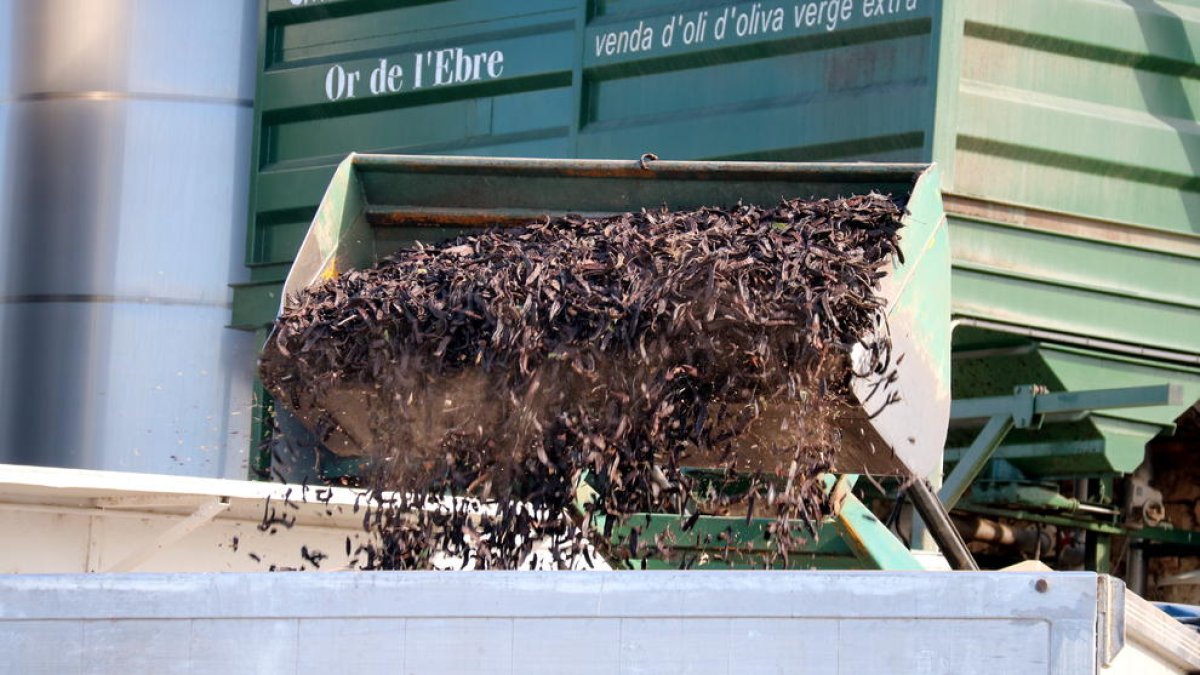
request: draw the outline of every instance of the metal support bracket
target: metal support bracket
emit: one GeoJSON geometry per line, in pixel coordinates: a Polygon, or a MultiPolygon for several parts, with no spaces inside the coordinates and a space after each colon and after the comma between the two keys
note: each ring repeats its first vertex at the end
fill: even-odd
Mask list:
{"type": "Polygon", "coordinates": [[[881,570],[918,570],[922,569],[904,543],[887,529],[871,511],[851,491],[858,479],[858,475],[847,474],[838,477],[831,489],[830,494],[835,514],[834,525],[849,547],[854,551],[858,558],[881,570]]]}
{"type": "Polygon", "coordinates": [[[975,478],[991,458],[1011,429],[1015,426],[1013,417],[1006,414],[991,417],[983,429],[976,437],[948,477],[944,481],[938,493],[938,497],[946,509],[951,509],[956,505],[975,478]]]}
{"type": "Polygon", "coordinates": [[[1023,385],[1015,388],[1011,396],[991,397],[953,401],[950,417],[952,422],[987,420],[983,429],[965,452],[939,491],[938,496],[948,510],[954,507],[1012,429],[1039,429],[1046,416],[1089,412],[1094,410],[1181,404],[1183,390],[1177,385],[1165,385],[1073,392],[1050,393],[1041,385],[1023,385]]]}
{"type": "MultiPolygon", "coordinates": [[[[639,514],[630,517],[627,523],[610,525],[603,513],[594,513],[595,491],[582,475],[575,484],[575,513],[587,535],[614,568],[621,568],[631,562],[612,549],[633,524],[642,529],[642,537],[649,541],[659,533],[669,532],[676,552],[686,559],[689,554],[697,558],[712,558],[723,566],[759,567],[776,553],[776,545],[769,534],[776,521],[773,517],[756,517],[698,516],[684,530],[684,518],[674,513],[639,514]]],[[[921,563],[903,543],[852,493],[858,475],[824,475],[821,480],[835,506],[833,515],[817,524],[817,536],[798,541],[790,552],[793,567],[824,567],[840,569],[922,570],[921,563]]],[[[646,561],[653,568],[661,568],[665,565],[652,557],[646,561]]],[[[673,561],[666,567],[675,567],[680,563],[673,561]]]]}
{"type": "Polygon", "coordinates": [[[1035,404],[1037,396],[1049,394],[1048,388],[1040,385],[1021,385],[1014,389],[1011,412],[1012,424],[1014,428],[1023,429],[1036,429],[1041,427],[1042,421],[1042,416],[1035,412],[1035,404]]]}
{"type": "MultiPolygon", "coordinates": [[[[1077,392],[1033,393],[1032,415],[1041,416],[1088,412],[1096,410],[1167,405],[1182,405],[1182,388],[1178,385],[1154,385],[1149,386],[1083,391],[1077,392]]],[[[1026,403],[1017,401],[1023,399],[1030,385],[1015,388],[1014,395],[957,400],[952,403],[950,418],[953,423],[976,420],[985,420],[996,415],[1006,414],[1024,418],[1029,416],[1023,412],[1026,403]]]]}
{"type": "Polygon", "coordinates": [[[125,572],[132,571],[155,554],[185,537],[192,532],[210,522],[218,515],[228,509],[230,505],[227,498],[212,499],[200,505],[190,514],[171,526],[148,544],[134,550],[105,570],[107,572],[125,572]]]}

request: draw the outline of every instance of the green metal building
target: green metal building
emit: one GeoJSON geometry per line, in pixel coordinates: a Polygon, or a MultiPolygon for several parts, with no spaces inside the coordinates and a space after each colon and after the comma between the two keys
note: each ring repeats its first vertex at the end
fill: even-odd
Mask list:
{"type": "MultiPolygon", "coordinates": [[[[278,310],[282,282],[336,166],[349,152],[634,159],[649,151],[664,159],[937,162],[953,248],[954,398],[1008,395],[1019,385],[1044,385],[1051,393],[1177,384],[1181,403],[1077,412],[1009,432],[990,470],[1025,480],[1097,479],[1092,498],[1108,499],[1107,479],[1136,470],[1149,440],[1167,433],[1200,393],[1200,67],[1200,2],[1193,0],[781,0],[726,2],[701,0],[442,0],[263,0],[247,251],[253,282],[236,288],[232,324],[248,330],[263,330],[278,310]]],[[[946,460],[958,461],[979,426],[953,427],[946,460]]]]}

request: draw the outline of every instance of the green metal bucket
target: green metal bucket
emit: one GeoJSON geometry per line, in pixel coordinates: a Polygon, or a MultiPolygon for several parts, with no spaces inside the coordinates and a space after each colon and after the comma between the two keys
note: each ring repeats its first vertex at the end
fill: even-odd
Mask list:
{"type": "MultiPolygon", "coordinates": [[[[562,160],[352,154],[338,166],[283,287],[285,299],[310,285],[355,268],[369,266],[403,246],[450,237],[475,228],[521,223],[568,212],[596,216],[666,206],[674,211],[713,205],[729,207],[739,202],[773,204],[784,198],[840,197],[876,191],[906,201],[908,210],[901,233],[903,258],[882,282],[894,355],[899,356],[898,377],[845,418],[845,444],[837,459],[837,472],[929,475],[940,468],[950,406],[950,255],[936,166],[907,164],[824,164],[721,162],[562,160]],[[891,392],[899,393],[899,401],[876,411],[891,392]]],[[[337,426],[324,440],[329,450],[343,457],[359,456],[366,421],[349,391],[328,412],[337,426]]],[[[875,382],[855,381],[855,394],[864,400],[875,382]]],[[[295,411],[301,421],[307,422],[305,411],[295,411]]]]}

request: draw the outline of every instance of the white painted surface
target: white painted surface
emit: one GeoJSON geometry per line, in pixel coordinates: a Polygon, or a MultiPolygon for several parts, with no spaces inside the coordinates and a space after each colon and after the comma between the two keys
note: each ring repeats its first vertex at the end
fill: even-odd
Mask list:
{"type": "MultiPolygon", "coordinates": [[[[305,500],[303,486],[179,476],[0,465],[0,573],[159,572],[237,572],[268,571],[272,567],[312,570],[301,554],[302,547],[328,554],[319,571],[354,569],[354,550],[368,539],[362,527],[364,512],[354,504],[367,505],[368,499],[351,489],[333,488],[328,503],[319,502],[315,488],[309,488],[305,500]],[[268,499],[277,511],[295,519],[295,526],[260,529],[268,499]],[[346,538],[351,539],[351,555],[346,555],[346,538]]],[[[540,567],[549,568],[552,563],[546,544],[534,544],[540,567]]],[[[462,560],[434,556],[437,566],[458,569],[462,560]]],[[[608,568],[594,551],[592,557],[599,568],[608,568]]]]}
{"type": "Polygon", "coordinates": [[[110,571],[175,572],[267,571],[271,565],[296,568],[310,567],[300,556],[301,545],[327,553],[331,557],[321,565],[323,570],[345,568],[350,559],[345,554],[345,538],[350,537],[355,546],[363,539],[362,512],[354,513],[355,492],[336,487],[328,505],[316,502],[311,487],[307,503],[301,498],[301,486],[190,477],[0,465],[0,569],[0,573],[69,573],[110,571]],[[268,497],[279,510],[297,518],[294,528],[277,527],[274,534],[259,529],[268,497]],[[283,500],[289,488],[294,508],[284,507],[283,500]],[[233,538],[238,537],[238,551],[233,550],[233,538]],[[261,558],[261,563],[250,557],[251,552],[261,558]]]}
{"type": "Polygon", "coordinates": [[[1100,671],[1105,674],[1148,675],[1174,675],[1180,673],[1187,672],[1155,652],[1153,648],[1147,648],[1133,643],[1121,651],[1109,666],[1100,671]]]}

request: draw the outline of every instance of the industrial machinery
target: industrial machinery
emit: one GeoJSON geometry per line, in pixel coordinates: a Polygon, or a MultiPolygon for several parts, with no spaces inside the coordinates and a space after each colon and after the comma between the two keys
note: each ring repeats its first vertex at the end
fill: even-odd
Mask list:
{"type": "MultiPolygon", "coordinates": [[[[1200,670],[1198,639],[1102,573],[1121,566],[1136,590],[1154,553],[1194,553],[1200,534],[1186,528],[1192,503],[1174,503],[1145,448],[1169,443],[1186,468],[1200,440],[1163,441],[1177,425],[1200,428],[1183,407],[1200,397],[1198,171],[1194,104],[1196,12],[1177,3],[1064,0],[929,0],[823,3],[580,0],[389,2],[374,0],[261,0],[247,248],[250,281],[235,286],[231,324],[262,338],[285,293],[416,240],[447,236],[484,220],[504,223],[570,210],[602,213],[667,203],[673,206],[880,190],[907,197],[906,259],[888,279],[889,317],[906,369],[896,381],[901,404],[851,421],[863,436],[823,484],[840,508],[790,560],[823,571],[532,574],[16,575],[0,580],[0,648],[20,673],[203,669],[267,672],[565,672],[774,671],[1140,673],[1200,670]],[[974,558],[957,533],[991,566],[1024,556],[1102,572],[914,573],[926,530],[957,568],[970,568],[974,558]],[[622,161],[394,157],[345,154],[364,151],[566,158],[605,157],[622,161]],[[630,162],[648,149],[676,162],[630,162]],[[781,164],[862,161],[908,164],[781,164]],[[912,504],[926,523],[905,516],[912,504]]],[[[76,569],[197,569],[199,558],[160,549],[203,531],[254,563],[261,549],[237,551],[239,526],[270,538],[273,518],[255,525],[258,495],[285,503],[307,487],[177,485],[172,495],[59,474],[30,479],[49,501],[18,480],[5,481],[13,528],[27,527],[27,512],[71,523],[21,537],[38,543],[70,529],[76,569]]],[[[366,459],[321,448],[297,417],[280,408],[275,417],[288,444],[261,452],[256,469],[297,480],[353,481],[366,459]]],[[[326,500],[298,508],[301,527],[333,519],[322,546],[338,546],[358,504],[356,494],[324,488],[326,500]]],[[[756,519],[703,516],[689,532],[755,545],[767,524],[756,519]]],[[[675,515],[647,513],[649,533],[679,527],[675,515]]],[[[754,567],[752,554],[710,566],[754,567]]],[[[256,417],[255,440],[266,438],[268,417],[256,417]]],[[[696,535],[696,559],[712,550],[696,535]]],[[[159,455],[137,465],[168,467],[159,455]]]]}
{"type": "MultiPolygon", "coordinates": [[[[907,257],[886,280],[889,325],[897,354],[905,354],[895,387],[900,400],[867,422],[860,414],[848,438],[866,440],[846,446],[837,463],[843,477],[827,486],[843,500],[841,512],[806,549],[791,557],[802,566],[916,568],[913,556],[878,520],[889,508],[866,509],[853,493],[856,474],[938,476],[944,428],[952,429],[939,504],[910,481],[863,482],[857,493],[890,501],[907,497],[927,518],[941,520],[943,548],[957,567],[974,565],[939,511],[959,508],[958,527],[971,539],[1010,548],[1015,556],[1042,558],[1075,545],[1079,565],[1088,553],[1089,568],[1105,570],[1114,534],[1191,545],[1194,533],[1156,527],[1162,520],[1162,498],[1144,483],[1140,493],[1129,495],[1125,511],[1112,504],[1111,476],[1136,470],[1142,456],[1136,435],[1124,446],[1110,436],[1091,442],[1079,428],[1095,410],[1112,410],[1115,416],[1137,408],[1181,405],[1179,384],[1058,393],[1037,386],[1018,387],[1012,396],[958,400],[951,408],[948,393],[950,327],[947,295],[948,251],[935,168],[910,165],[819,165],[703,162],[547,160],[406,156],[350,155],[336,171],[284,286],[284,297],[334,274],[369,265],[407,243],[436,240],[483,225],[527,222],[542,215],[575,212],[603,214],[665,204],[678,209],[748,200],[774,200],[779,195],[828,196],[873,190],[898,196],[909,206],[902,243],[907,257]],[[1061,442],[1049,447],[1001,446],[1026,430],[1045,427],[1081,437],[1072,453],[1061,442]],[[1061,541],[1040,530],[1010,524],[1014,519],[1091,532],[1078,542],[1061,541]],[[1097,496],[1063,496],[1056,482],[1073,476],[1082,485],[1096,475],[1097,496]]],[[[354,455],[354,427],[365,423],[352,407],[334,413],[338,443],[316,444],[302,422],[285,412],[279,418],[286,442],[274,454],[289,458],[290,470],[278,465],[275,470],[298,481],[303,474],[328,481],[360,473],[362,458],[354,455]]],[[[698,541],[720,532],[722,543],[761,545],[770,520],[706,516],[691,536],[682,536],[677,518],[647,513],[647,532],[669,532],[676,541],[698,541]]],[[[889,523],[914,548],[921,548],[920,519],[911,531],[898,521],[889,523]]],[[[758,561],[751,555],[721,565],[752,566],[758,561]]],[[[626,533],[620,528],[604,528],[600,515],[596,525],[617,539],[626,533]]],[[[872,383],[858,382],[860,394],[872,383]]]]}
{"type": "MultiPolygon", "coordinates": [[[[1200,395],[1197,210],[1195,110],[1187,94],[1194,83],[1196,16],[1172,4],[1065,0],[857,3],[849,15],[823,23],[801,3],[777,26],[773,5],[710,8],[704,3],[553,0],[518,6],[466,0],[408,6],[343,0],[336,3],[263,3],[247,260],[252,280],[235,288],[232,325],[263,333],[278,309],[282,284],[337,164],[350,151],[502,156],[632,158],[647,150],[677,160],[936,162],[951,248],[951,396],[956,402],[1009,396],[1041,386],[1051,399],[1079,393],[1087,405],[1015,423],[984,461],[1000,422],[979,437],[991,416],[951,420],[943,472],[958,472],[956,518],[988,565],[1037,556],[1065,568],[1120,569],[1136,589],[1169,573],[1177,555],[1195,554],[1197,524],[1190,491],[1200,430],[1195,412],[1179,417],[1200,395]],[[767,19],[764,30],[750,30],[752,12],[767,19]],[[1180,388],[1179,403],[1171,404],[1166,384],[1180,388]],[[448,69],[431,77],[439,58],[448,69]],[[404,76],[385,80],[399,66],[404,76]]],[[[858,486],[888,505],[900,494],[896,483],[858,486]]]]}
{"type": "MultiPolygon", "coordinates": [[[[368,266],[405,244],[436,239],[478,227],[525,223],[547,215],[575,212],[591,215],[617,213],[665,205],[674,210],[745,203],[773,203],[784,197],[814,198],[874,192],[891,195],[908,206],[902,233],[902,255],[883,282],[889,332],[897,358],[895,379],[857,377],[853,388],[861,401],[874,389],[879,399],[896,401],[869,414],[861,409],[846,414],[845,444],[836,460],[843,479],[826,487],[837,492],[843,509],[804,550],[788,557],[798,566],[893,568],[917,568],[906,548],[850,493],[854,474],[924,476],[937,472],[949,411],[949,253],[935,167],[916,165],[842,165],[645,161],[542,160],[453,157],[351,155],[338,168],[285,283],[284,296],[348,270],[368,266]]],[[[356,439],[364,436],[362,416],[347,393],[345,409],[327,411],[336,425],[325,437],[327,445],[317,448],[294,417],[283,422],[288,448],[275,454],[295,457],[295,449],[313,447],[317,459],[302,462],[319,470],[314,478],[332,479],[357,469],[356,439]]],[[[768,548],[763,533],[770,519],[704,517],[690,537],[676,531],[677,539],[703,541],[705,533],[729,530],[719,546],[750,544],[768,548]]],[[[649,531],[672,527],[672,518],[648,516],[649,531]]],[[[735,564],[755,565],[753,556],[735,564]]],[[[924,504],[936,510],[935,499],[924,504]]]]}
{"type": "MultiPolygon", "coordinates": [[[[872,192],[888,193],[908,206],[902,232],[904,256],[883,281],[889,332],[897,357],[895,382],[881,382],[883,397],[895,390],[896,400],[868,422],[858,422],[851,445],[839,460],[842,468],[853,472],[930,474],[937,468],[949,411],[948,248],[935,168],[917,165],[829,165],[789,163],[547,160],[352,154],[339,166],[284,285],[284,296],[348,270],[369,266],[403,245],[442,239],[473,228],[524,224],[545,216],[572,213],[602,215],[662,206],[677,210],[738,203],[771,204],[784,197],[818,198],[872,192]]],[[[354,448],[354,410],[333,412],[354,448]]],[[[864,377],[856,381],[857,395],[863,399],[876,380],[864,377]]]]}

